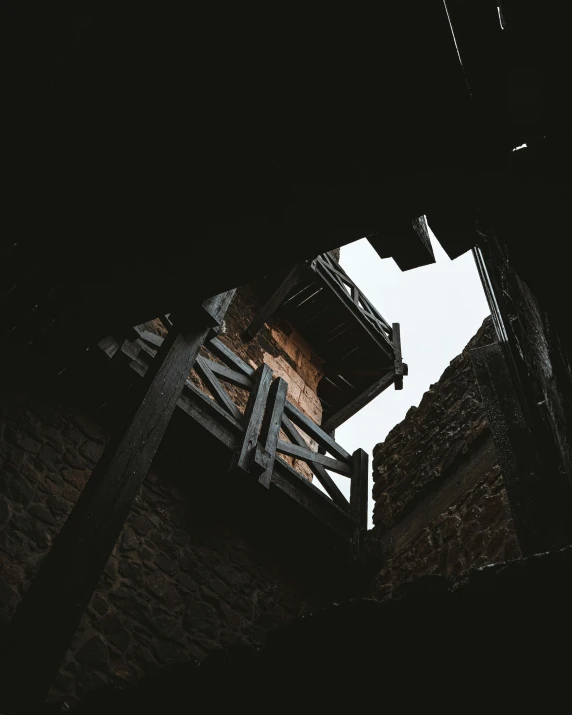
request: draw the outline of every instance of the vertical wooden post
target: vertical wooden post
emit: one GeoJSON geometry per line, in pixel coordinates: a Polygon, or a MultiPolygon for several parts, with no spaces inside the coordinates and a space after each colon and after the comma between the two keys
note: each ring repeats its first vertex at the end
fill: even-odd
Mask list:
{"type": "Polygon", "coordinates": [[[368,497],[369,459],[368,454],[361,448],[355,451],[352,456],[352,472],[350,494],[350,515],[354,521],[353,544],[353,554],[355,559],[361,563],[365,563],[365,555],[364,542],[367,529],[368,505],[368,497]]]}
{"type": "Polygon", "coordinates": [[[255,452],[253,468],[260,472],[259,481],[266,489],[270,487],[278,442],[287,394],[288,385],[283,378],[276,378],[272,383],[269,391],[266,412],[261,430],[260,438],[262,446],[258,445],[255,452]]]}
{"type": "MultiPolygon", "coordinates": [[[[2,661],[3,684],[0,699],[2,708],[9,712],[25,712],[40,707],[46,697],[121,530],[170,420],[189,373],[210,328],[204,326],[210,320],[204,315],[201,327],[193,327],[175,323],[146,373],[141,384],[141,399],[121,431],[111,440],[16,612],[9,626],[2,661]]],[[[209,305],[221,307],[227,300],[216,295],[209,305]]]]}
{"type": "Polygon", "coordinates": [[[400,323],[392,323],[392,339],[395,355],[394,369],[395,373],[395,390],[402,390],[403,386],[404,366],[402,358],[402,354],[400,330],[400,323]]]}
{"type": "Polygon", "coordinates": [[[266,404],[273,373],[269,365],[263,364],[256,369],[252,378],[253,383],[244,414],[244,424],[245,428],[242,446],[238,455],[234,455],[231,462],[231,470],[238,469],[246,472],[250,472],[265,412],[266,404]]]}

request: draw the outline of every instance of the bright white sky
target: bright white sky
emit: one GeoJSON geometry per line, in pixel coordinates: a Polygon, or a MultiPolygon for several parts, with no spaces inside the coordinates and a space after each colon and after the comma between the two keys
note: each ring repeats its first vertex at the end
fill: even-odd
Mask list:
{"type": "MultiPolygon", "coordinates": [[[[336,441],[350,453],[361,446],[370,456],[370,527],[373,504],[371,498],[371,458],[373,447],[384,440],[389,431],[404,418],[411,405],[417,406],[430,385],[438,381],[446,367],[463,349],[490,313],[471,251],[451,262],[436,239],[431,234],[436,263],[402,273],[392,259],[380,259],[366,238],[342,247],[340,263],[388,323],[400,322],[403,358],[409,367],[409,375],[404,378],[404,388],[401,392],[390,387],[336,431],[336,441]]],[[[331,473],[334,479],[342,491],[349,497],[349,479],[331,473]]]]}

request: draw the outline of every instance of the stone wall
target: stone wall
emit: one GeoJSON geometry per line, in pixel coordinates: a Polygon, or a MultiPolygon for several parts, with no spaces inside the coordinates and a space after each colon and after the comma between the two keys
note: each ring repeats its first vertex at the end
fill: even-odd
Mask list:
{"type": "MultiPolygon", "coordinates": [[[[186,485],[191,477],[216,479],[218,475],[185,473],[176,480],[171,472],[152,467],[86,611],[50,697],[72,701],[101,684],[133,682],[146,673],[182,660],[201,659],[214,650],[234,643],[257,644],[264,640],[266,632],[305,613],[318,597],[292,564],[268,545],[269,539],[237,526],[246,505],[234,498],[232,508],[238,516],[234,521],[221,514],[221,499],[208,505],[190,497],[186,485]],[[204,510],[211,512],[211,518],[205,522],[204,510]]],[[[108,439],[103,428],[77,406],[35,401],[21,395],[0,401],[0,453],[2,464],[0,487],[0,624],[5,627],[82,490],[108,439]]]]}
{"type": "Polygon", "coordinates": [[[440,379],[424,396],[419,406],[411,408],[404,421],[393,429],[384,442],[374,449],[373,469],[374,527],[369,543],[381,561],[374,591],[379,595],[387,594],[396,586],[414,576],[430,574],[457,576],[474,567],[518,557],[520,553],[506,491],[470,358],[470,349],[492,343],[496,337],[489,317],[459,357],[453,360],[440,379]]]}
{"type": "MultiPolygon", "coordinates": [[[[323,362],[311,347],[292,327],[287,321],[276,315],[263,325],[255,337],[251,340],[246,339],[245,332],[265,299],[257,293],[255,285],[247,285],[238,289],[226,315],[220,340],[226,344],[247,363],[255,368],[265,363],[273,370],[274,375],[285,379],[288,384],[288,400],[319,425],[322,419],[322,407],[317,394],[319,382],[323,375],[323,362]]],[[[244,411],[248,397],[248,392],[231,386],[226,386],[240,410],[244,411]]],[[[282,457],[310,481],[313,475],[308,467],[304,462],[287,457],[282,457]]],[[[208,389],[193,370],[191,380],[208,394],[208,389]]],[[[301,431],[309,446],[316,451],[318,445],[301,431]]],[[[204,349],[203,354],[213,359],[204,349]]],[[[287,439],[283,433],[281,439],[287,439]]]]}

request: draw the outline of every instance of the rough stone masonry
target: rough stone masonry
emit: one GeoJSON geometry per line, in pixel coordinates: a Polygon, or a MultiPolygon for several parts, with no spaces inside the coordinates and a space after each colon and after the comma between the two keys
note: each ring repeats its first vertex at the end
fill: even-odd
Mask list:
{"type": "Polygon", "coordinates": [[[379,570],[372,591],[379,596],[386,596],[397,586],[413,577],[430,574],[457,577],[472,568],[520,557],[520,552],[505,486],[470,358],[470,350],[496,341],[490,316],[461,354],[453,360],[438,382],[429,388],[418,407],[412,407],[404,418],[374,450],[373,470],[374,528],[370,535],[370,545],[379,560],[379,570]]]}

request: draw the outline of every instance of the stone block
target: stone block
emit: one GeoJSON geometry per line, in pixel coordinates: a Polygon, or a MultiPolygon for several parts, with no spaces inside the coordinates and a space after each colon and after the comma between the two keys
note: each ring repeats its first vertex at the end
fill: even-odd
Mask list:
{"type": "Polygon", "coordinates": [[[54,526],[58,526],[59,522],[47,508],[42,504],[33,504],[28,510],[31,515],[39,519],[47,524],[54,526]]]}

